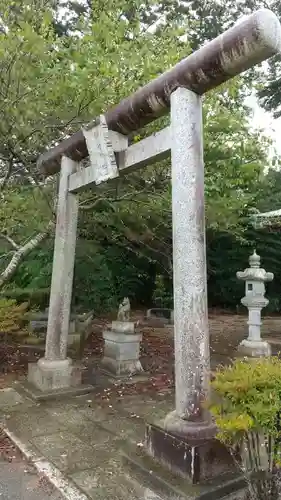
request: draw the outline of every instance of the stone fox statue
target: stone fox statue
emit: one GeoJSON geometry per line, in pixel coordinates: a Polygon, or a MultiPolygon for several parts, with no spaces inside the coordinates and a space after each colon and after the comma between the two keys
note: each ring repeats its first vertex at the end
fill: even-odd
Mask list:
{"type": "Polygon", "coordinates": [[[120,303],[117,316],[117,320],[125,322],[130,320],[130,302],[128,297],[125,297],[121,303],[120,303]]]}

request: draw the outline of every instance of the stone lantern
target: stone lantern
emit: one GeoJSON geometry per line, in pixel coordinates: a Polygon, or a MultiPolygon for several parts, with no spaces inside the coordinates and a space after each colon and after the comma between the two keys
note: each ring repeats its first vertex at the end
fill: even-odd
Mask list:
{"type": "Polygon", "coordinates": [[[248,308],[248,338],[242,341],[238,347],[239,353],[250,357],[270,356],[271,350],[269,343],[261,339],[261,310],[269,303],[268,299],[264,296],[265,292],[265,282],[272,281],[274,277],[273,273],[267,272],[262,268],[260,268],[260,257],[255,250],[249,259],[250,267],[243,271],[239,271],[236,275],[238,279],[245,281],[245,296],[241,299],[241,303],[248,308]]]}

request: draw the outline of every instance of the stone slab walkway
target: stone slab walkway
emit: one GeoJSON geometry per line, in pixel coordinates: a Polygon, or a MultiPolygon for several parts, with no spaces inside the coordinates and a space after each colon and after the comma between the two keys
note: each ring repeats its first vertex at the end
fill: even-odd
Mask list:
{"type": "Polygon", "coordinates": [[[0,391],[0,408],[2,412],[2,424],[12,438],[23,445],[34,462],[46,460],[69,481],[70,498],[88,498],[97,500],[130,499],[130,500],[149,499],[160,500],[165,497],[160,496],[144,484],[140,484],[136,479],[130,476],[123,462],[123,451],[129,452],[141,447],[144,436],[144,422],[143,417],[146,412],[157,415],[164,415],[172,403],[171,398],[160,398],[157,402],[149,398],[142,400],[135,396],[128,398],[124,397],[121,401],[106,401],[102,404],[95,404],[94,395],[78,397],[67,400],[36,404],[25,398],[17,391],[17,386],[0,391]],[[81,492],[80,496],[76,495],[77,491],[81,492]]]}
{"type": "Polygon", "coordinates": [[[63,498],[71,500],[175,500],[216,499],[213,494],[209,495],[213,490],[213,485],[201,488],[190,486],[184,481],[164,471],[143,453],[145,421],[163,418],[173,406],[173,395],[169,393],[133,395],[124,395],[118,390],[110,397],[110,389],[103,389],[104,394],[85,395],[64,400],[35,403],[21,395],[16,383],[12,388],[0,390],[0,409],[3,428],[17,445],[25,452],[31,462],[41,473],[45,472],[48,478],[58,487],[63,498]],[[143,464],[143,472],[139,464],[143,464]]]}
{"type": "MultiPolygon", "coordinates": [[[[62,496],[71,500],[101,499],[106,500],[197,500],[218,499],[212,492],[212,486],[198,489],[184,484],[182,480],[162,471],[144,454],[143,447],[145,422],[163,418],[173,407],[172,384],[165,384],[169,390],[162,390],[163,384],[158,388],[155,382],[148,381],[146,385],[154,386],[154,392],[136,392],[122,386],[113,388],[96,380],[95,392],[90,395],[46,402],[35,403],[23,395],[17,382],[10,381],[11,388],[0,390],[0,422],[15,441],[26,449],[34,465],[47,474],[60,488],[62,496]],[[146,468],[146,473],[141,473],[140,463],[146,468]]],[[[245,337],[247,330],[245,318],[226,316],[210,318],[211,336],[211,364],[213,370],[219,364],[229,363],[240,340],[245,337]]],[[[173,357],[172,350],[165,338],[170,339],[171,333],[162,329],[159,333],[156,328],[149,336],[145,337],[142,362],[151,373],[165,373],[172,380],[173,357]],[[155,357],[162,360],[156,370],[153,363],[155,357]],[[146,361],[145,355],[154,352],[146,361]],[[154,336],[162,341],[153,341],[154,336]]],[[[280,318],[271,318],[264,321],[264,335],[270,337],[275,352],[280,351],[280,318]]],[[[94,350],[89,348],[89,353],[94,350]]]]}
{"type": "Polygon", "coordinates": [[[22,460],[10,463],[0,459],[0,500],[63,500],[63,498],[59,492],[41,482],[35,470],[27,467],[26,463],[22,460]]]}

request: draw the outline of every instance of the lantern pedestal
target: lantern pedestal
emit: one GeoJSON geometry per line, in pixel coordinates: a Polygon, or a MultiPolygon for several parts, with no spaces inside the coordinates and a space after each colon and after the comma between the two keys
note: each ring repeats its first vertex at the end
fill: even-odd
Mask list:
{"type": "Polygon", "coordinates": [[[247,357],[267,357],[271,355],[271,347],[269,343],[265,341],[254,341],[246,339],[239,344],[238,348],[238,352],[240,356],[247,357]]]}

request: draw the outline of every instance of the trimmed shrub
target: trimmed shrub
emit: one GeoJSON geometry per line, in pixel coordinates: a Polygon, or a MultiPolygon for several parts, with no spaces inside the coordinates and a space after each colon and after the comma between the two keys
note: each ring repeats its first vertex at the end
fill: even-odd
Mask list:
{"type": "Polygon", "coordinates": [[[18,304],[25,302],[27,302],[30,308],[35,309],[45,309],[49,304],[50,288],[42,289],[35,289],[27,288],[23,289],[17,288],[8,288],[0,291],[0,297],[7,299],[12,299],[18,304]]]}
{"type": "Polygon", "coordinates": [[[22,329],[25,321],[25,314],[28,308],[28,303],[22,303],[19,306],[15,300],[1,298],[0,301],[0,334],[12,334],[17,332],[22,329]]]}
{"type": "Polygon", "coordinates": [[[230,448],[234,458],[241,456],[237,463],[241,468],[248,482],[249,488],[247,499],[264,500],[279,500],[281,493],[281,478],[280,473],[281,455],[281,360],[277,357],[273,357],[246,361],[236,360],[232,366],[220,369],[217,373],[212,385],[214,391],[213,400],[209,407],[219,429],[218,438],[230,448]]]}

